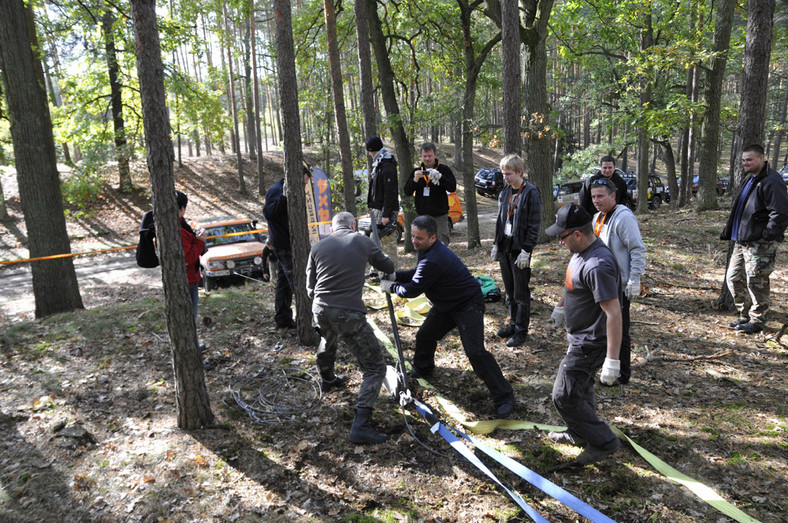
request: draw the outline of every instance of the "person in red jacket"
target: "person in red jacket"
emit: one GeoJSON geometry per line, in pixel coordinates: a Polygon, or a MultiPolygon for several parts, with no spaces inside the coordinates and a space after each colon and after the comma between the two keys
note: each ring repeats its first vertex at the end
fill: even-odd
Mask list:
{"type": "Polygon", "coordinates": [[[188,197],[180,191],[176,191],[176,198],[179,209],[180,230],[187,270],[187,277],[193,309],[193,314],[196,322],[198,309],[198,284],[201,280],[200,265],[199,259],[201,254],[205,253],[206,232],[201,228],[196,232],[190,227],[184,217],[188,201],[188,197]]]}

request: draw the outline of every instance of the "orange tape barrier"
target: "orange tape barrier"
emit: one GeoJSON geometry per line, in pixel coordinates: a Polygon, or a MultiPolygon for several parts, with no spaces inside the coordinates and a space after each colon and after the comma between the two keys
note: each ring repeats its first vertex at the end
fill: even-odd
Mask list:
{"type": "MultiPolygon", "coordinates": [[[[8,260],[0,261],[0,266],[27,263],[37,261],[51,260],[65,258],[74,258],[79,256],[92,255],[127,250],[136,249],[137,245],[126,246],[76,253],[67,253],[27,259],[13,260],[8,260]]],[[[260,230],[246,231],[235,233],[230,233],[222,235],[209,236],[208,239],[236,236],[254,233],[268,232],[268,229],[258,229],[260,230]]],[[[331,220],[311,223],[307,226],[315,225],[330,224],[331,220]]]]}

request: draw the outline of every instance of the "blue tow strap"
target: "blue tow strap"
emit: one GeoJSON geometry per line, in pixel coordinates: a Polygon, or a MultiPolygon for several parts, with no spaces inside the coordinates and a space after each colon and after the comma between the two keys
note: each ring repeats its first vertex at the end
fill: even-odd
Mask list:
{"type": "Polygon", "coordinates": [[[429,407],[415,399],[412,404],[419,413],[431,424],[431,431],[439,434],[457,451],[505,490],[516,503],[535,521],[548,521],[516,494],[501,483],[497,478],[478,458],[470,449],[461,443],[454,433],[456,433],[503,466],[526,481],[594,523],[615,523],[615,521],[560,487],[514,460],[461,431],[438,420],[429,407]]]}
{"type": "MultiPolygon", "coordinates": [[[[453,434],[446,425],[436,419],[434,415],[427,406],[415,400],[413,404],[418,412],[429,422],[434,422],[430,429],[433,433],[437,432],[448,442],[451,447],[479,469],[497,484],[530,516],[533,521],[541,523],[548,523],[548,520],[538,513],[534,508],[529,505],[519,496],[504,485],[501,482],[489,468],[481,462],[477,456],[453,434]]],[[[460,432],[463,436],[468,437],[460,432]]]]}

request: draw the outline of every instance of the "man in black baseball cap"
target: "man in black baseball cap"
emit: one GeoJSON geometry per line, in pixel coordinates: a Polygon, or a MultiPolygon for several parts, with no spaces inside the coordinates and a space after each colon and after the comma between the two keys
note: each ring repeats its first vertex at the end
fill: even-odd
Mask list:
{"type": "Polygon", "coordinates": [[[555,235],[573,253],[566,271],[564,293],[551,316],[557,326],[565,324],[569,346],[565,357],[561,362],[552,392],[554,404],[567,425],[567,431],[549,433],[548,438],[554,442],[585,447],[584,451],[577,457],[576,462],[582,465],[592,464],[620,449],[620,442],[608,426],[597,417],[593,392],[596,371],[602,367],[600,379],[604,384],[612,384],[619,376],[619,355],[622,331],[622,319],[619,298],[622,292],[618,265],[612,252],[594,233],[591,215],[584,208],[572,204],[559,209],[555,224],[546,229],[548,234],[555,235]]]}

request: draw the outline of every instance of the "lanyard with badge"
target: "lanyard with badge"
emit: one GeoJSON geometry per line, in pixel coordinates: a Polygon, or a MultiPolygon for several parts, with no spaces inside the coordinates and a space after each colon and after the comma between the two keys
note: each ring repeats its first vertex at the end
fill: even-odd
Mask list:
{"type": "Polygon", "coordinates": [[[504,234],[509,237],[513,236],[513,218],[515,214],[520,195],[522,191],[525,184],[524,184],[515,192],[513,189],[509,199],[508,215],[507,220],[505,225],[504,234]]]}
{"type": "MultiPolygon", "coordinates": [[[[427,175],[423,174],[425,171],[425,167],[423,163],[421,165],[422,169],[422,177],[426,180],[426,184],[423,190],[423,196],[425,197],[429,197],[430,195],[430,186],[429,179],[427,175]]],[[[436,159],[434,167],[431,168],[437,170],[439,163],[436,159]]]]}

